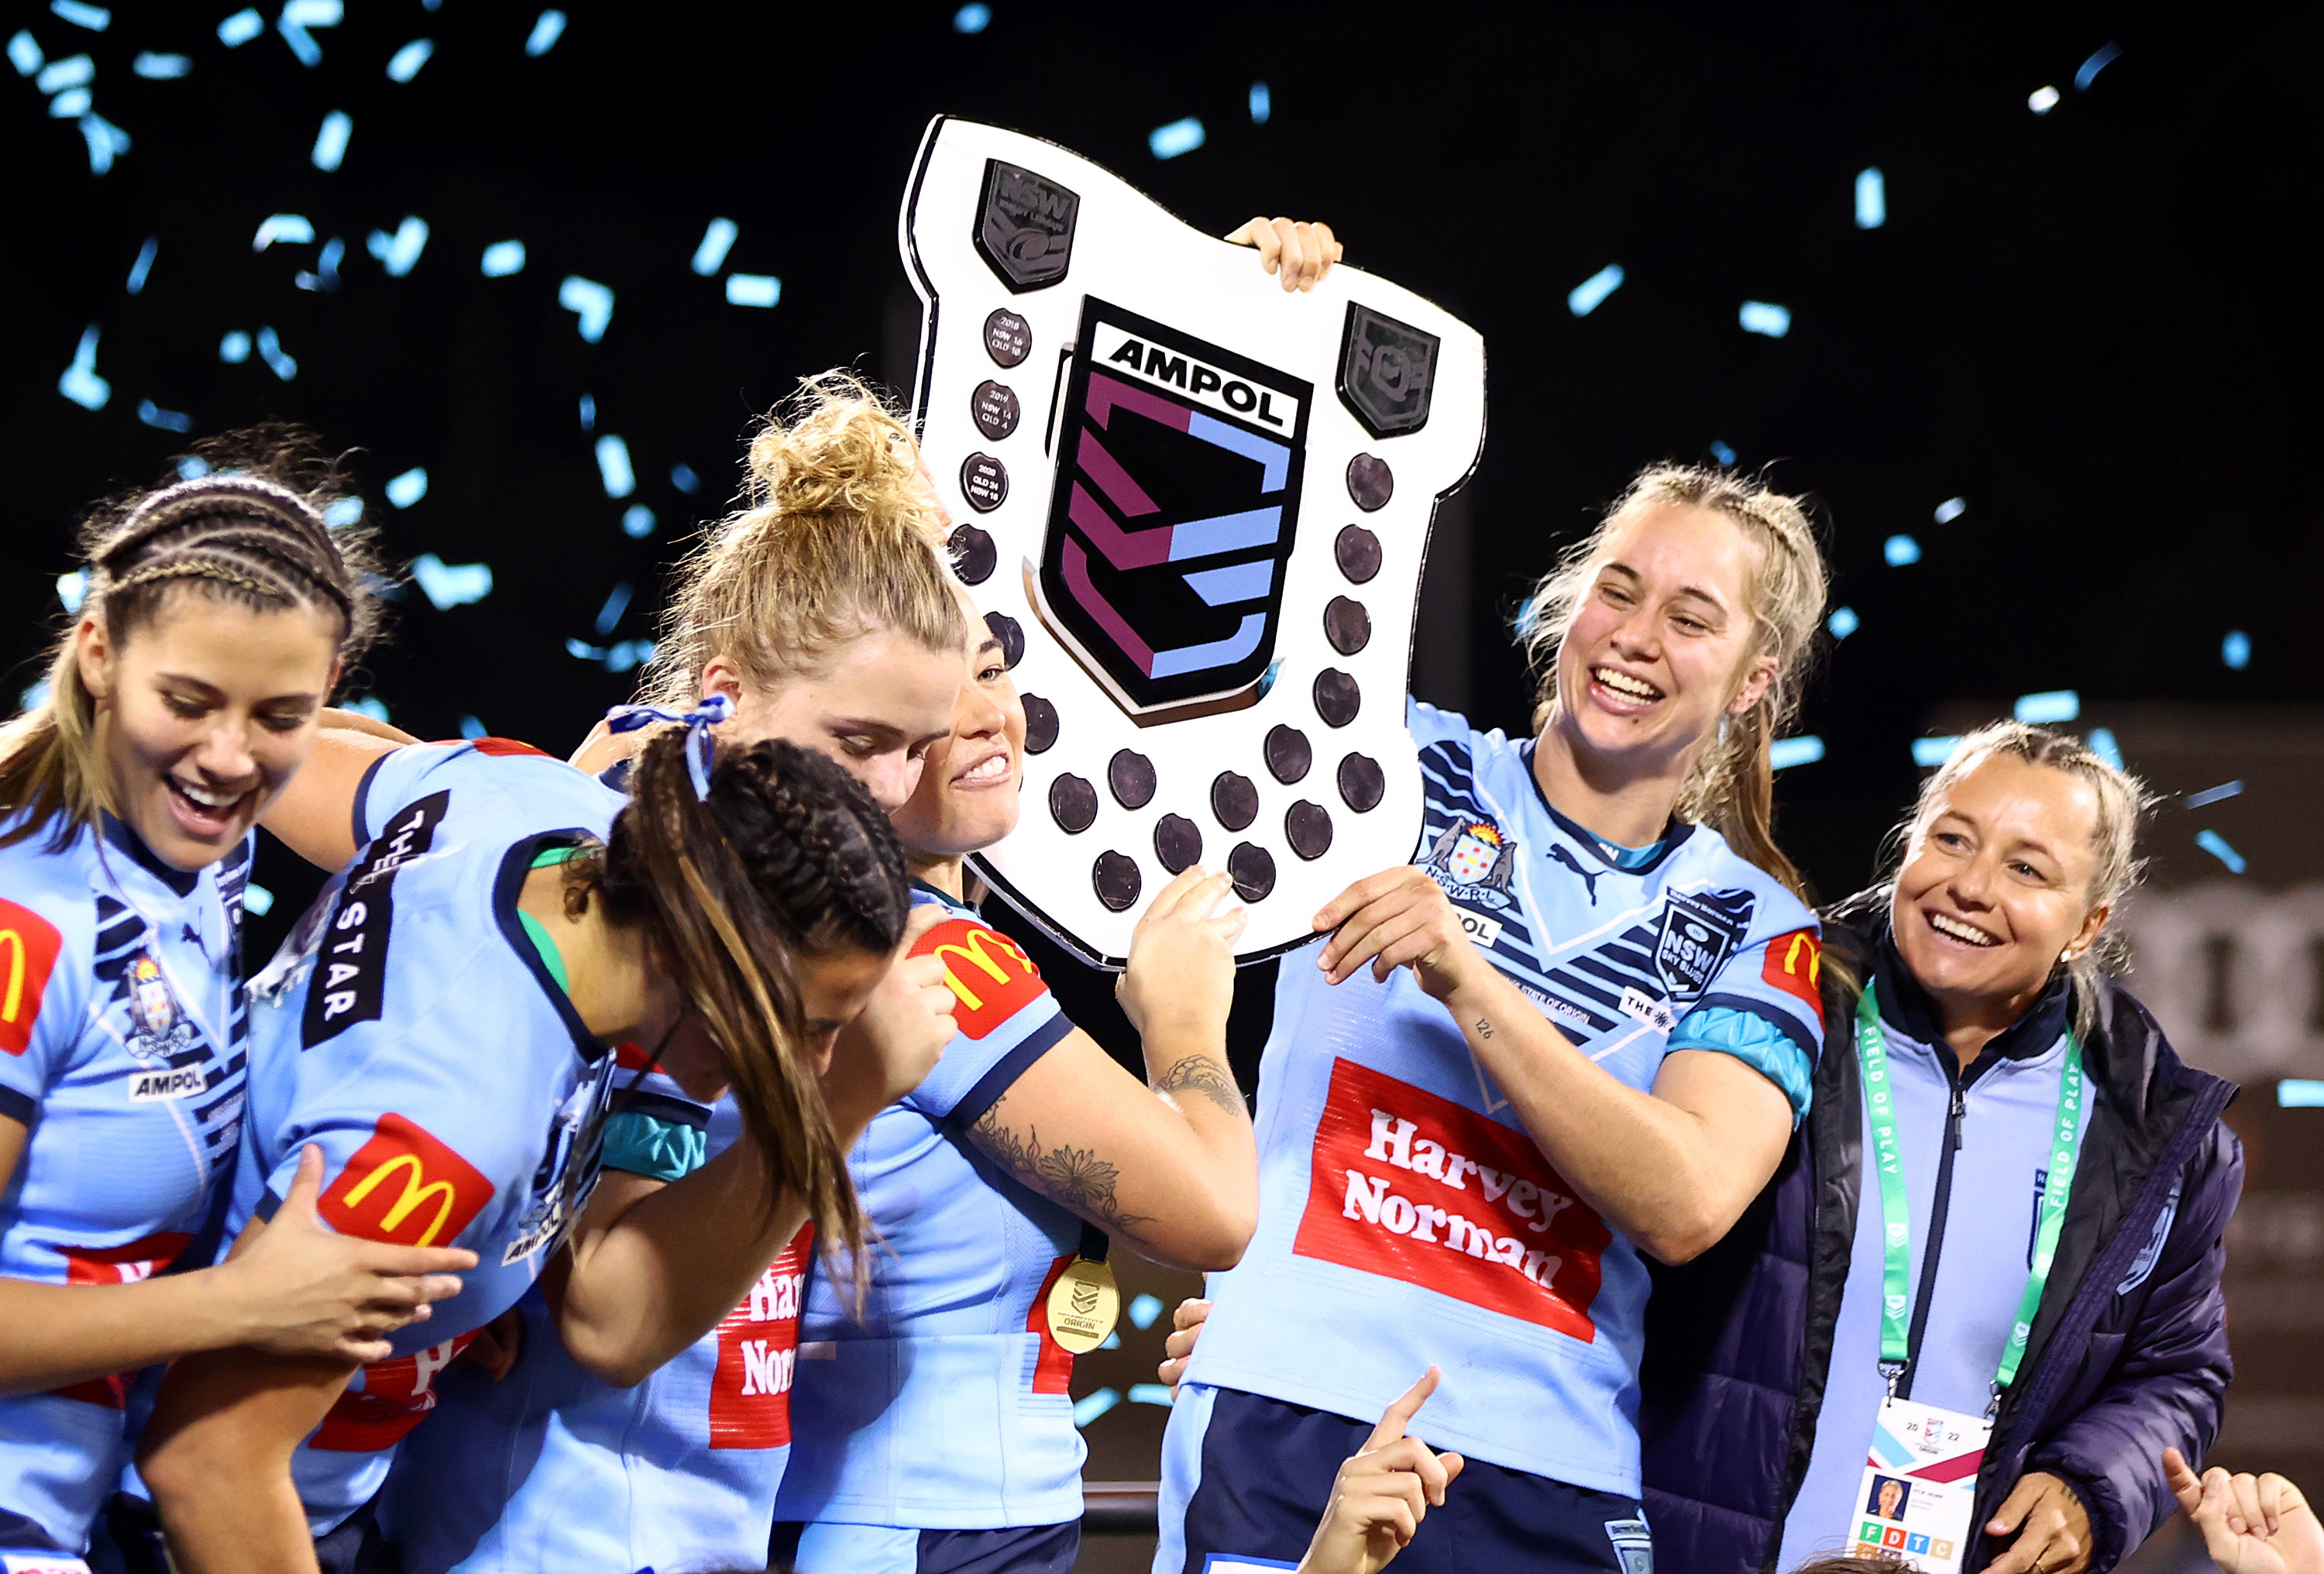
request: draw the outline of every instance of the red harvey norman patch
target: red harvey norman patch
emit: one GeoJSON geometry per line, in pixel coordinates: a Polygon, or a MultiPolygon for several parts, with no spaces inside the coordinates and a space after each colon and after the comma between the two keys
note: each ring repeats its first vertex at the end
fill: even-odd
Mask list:
{"type": "MultiPolygon", "coordinates": [[[[110,1284],[143,1282],[169,1266],[193,1238],[184,1232],[161,1232],[112,1247],[60,1247],[57,1248],[65,1260],[69,1285],[110,1284]]],[[[134,1374],[121,1374],[86,1380],[54,1391],[58,1395],[116,1410],[124,1410],[128,1386],[134,1374]]]]}
{"type": "Polygon", "coordinates": [[[710,1389],[708,1427],[712,1450],[761,1449],[786,1446],[791,1441],[789,1398],[794,1378],[798,1322],[813,1236],[812,1223],[803,1226],[776,1261],[762,1274],[747,1296],[717,1327],[717,1364],[710,1389]]]}
{"type": "Polygon", "coordinates": [[[28,907],[0,897],[0,1051],[22,1055],[30,1045],[32,1034],[60,945],[60,934],[55,926],[28,907]]]}
{"type": "Polygon", "coordinates": [[[490,1180],[417,1124],[392,1111],[381,1115],[373,1135],[351,1158],[318,1202],[319,1215],[341,1233],[404,1246],[449,1246],[494,1194],[490,1180]]]}
{"type": "Polygon", "coordinates": [[[1612,1234],[1524,1135],[1452,1101],[1339,1058],[1316,1136],[1309,1201],[1294,1245],[1294,1253],[1388,1276],[1592,1342],[1596,1327],[1588,1313],[1600,1284],[1600,1257],[1612,1234]]]}
{"type": "Polygon", "coordinates": [[[1066,1268],[1075,1260],[1076,1253],[1056,1257],[1032,1302],[1027,1320],[1027,1331],[1036,1334],[1039,1340],[1032,1388],[1035,1394],[1068,1394],[1074,1356],[1056,1340],[1048,1321],[1047,1310],[1050,1294],[1066,1268]]]}
{"type": "Polygon", "coordinates": [[[308,1441],[312,1448],[335,1451],[372,1452],[392,1447],[419,1424],[438,1402],[433,1381],[478,1335],[475,1330],[410,1355],[363,1367],[308,1441]]]}
{"type": "Polygon", "coordinates": [[[1767,944],[1762,971],[1763,981],[1800,999],[1813,1014],[1820,1030],[1825,1023],[1820,990],[1821,944],[1815,932],[1803,929],[1775,936],[1767,944]]]}
{"type": "Polygon", "coordinates": [[[946,969],[946,981],[955,998],[954,1019],[959,1029],[973,1040],[984,1038],[1047,990],[1035,964],[1013,941],[979,922],[955,917],[936,925],[917,941],[910,954],[940,956],[946,969]]]}

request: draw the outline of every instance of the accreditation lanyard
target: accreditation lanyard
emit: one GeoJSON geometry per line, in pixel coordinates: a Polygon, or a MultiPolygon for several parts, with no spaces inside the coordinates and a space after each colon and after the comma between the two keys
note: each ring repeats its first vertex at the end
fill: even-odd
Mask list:
{"type": "MultiPolygon", "coordinates": [[[[1867,980],[1856,1015],[1856,1036],[1882,1203],[1884,1262],[1880,1359],[1891,1393],[1913,1359],[1908,1321],[1912,1295],[1909,1207],[1902,1169],[1895,1107],[1873,980],[1867,980]]],[[[2055,1255],[2081,1142],[2084,1080],[2080,1037],[2069,1030],[2046,1179],[2041,1201],[2031,1269],[1993,1385],[1993,1407],[2018,1373],[2055,1255]]]]}

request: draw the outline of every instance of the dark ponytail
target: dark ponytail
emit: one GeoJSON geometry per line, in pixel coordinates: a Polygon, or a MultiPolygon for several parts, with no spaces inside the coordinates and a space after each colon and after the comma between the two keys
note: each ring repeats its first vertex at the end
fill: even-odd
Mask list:
{"type": "Polygon", "coordinates": [[[865,1223],[807,1047],[793,963],[801,957],[844,952],[889,953],[902,940],[910,899],[901,849],[887,819],[862,786],[829,759],[779,740],[719,749],[707,797],[698,799],[686,761],[687,731],[671,728],[652,738],[637,755],[631,777],[632,802],[620,813],[602,855],[574,861],[575,879],[602,895],[609,918],[643,927],[658,960],[706,1021],[752,1142],[770,1174],[769,1208],[783,1190],[803,1198],[825,1251],[853,1250],[862,1242],[865,1223]]]}

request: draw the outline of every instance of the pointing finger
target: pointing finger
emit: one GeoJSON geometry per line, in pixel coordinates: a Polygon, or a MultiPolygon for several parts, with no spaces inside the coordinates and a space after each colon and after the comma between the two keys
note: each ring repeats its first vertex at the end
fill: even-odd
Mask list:
{"type": "Polygon", "coordinates": [[[1408,1422],[1441,1383],[1441,1368],[1433,1364],[1406,1392],[1387,1407],[1367,1442],[1366,1448],[1376,1448],[1406,1436],[1408,1422]]]}

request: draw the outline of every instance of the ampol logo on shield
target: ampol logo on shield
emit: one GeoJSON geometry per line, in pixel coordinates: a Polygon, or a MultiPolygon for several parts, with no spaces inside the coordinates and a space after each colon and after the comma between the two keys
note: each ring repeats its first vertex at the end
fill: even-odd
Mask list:
{"type": "Polygon", "coordinates": [[[1249,703],[1274,652],[1285,575],[1297,516],[1312,384],[1090,297],[1084,307],[1077,355],[1059,427],[1057,468],[1036,597],[1047,621],[1127,713],[1136,716],[1195,704],[1249,703]]]}

